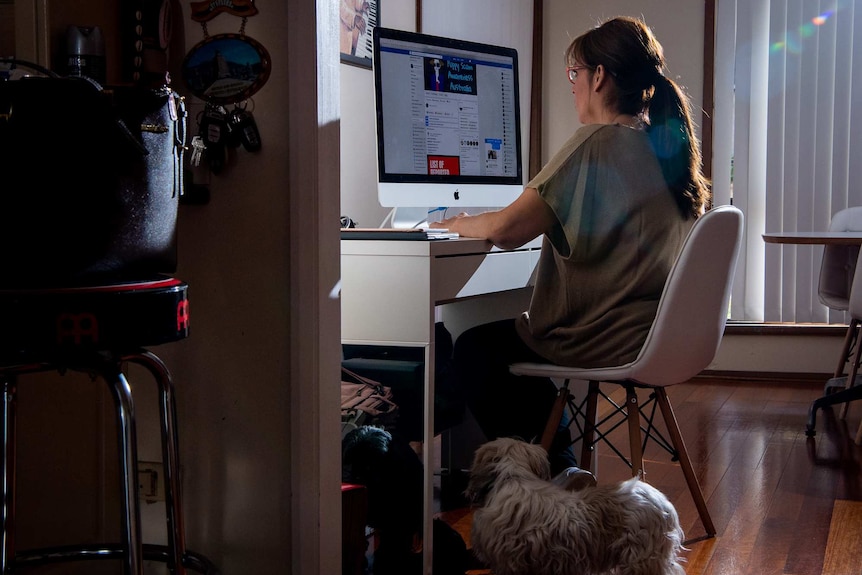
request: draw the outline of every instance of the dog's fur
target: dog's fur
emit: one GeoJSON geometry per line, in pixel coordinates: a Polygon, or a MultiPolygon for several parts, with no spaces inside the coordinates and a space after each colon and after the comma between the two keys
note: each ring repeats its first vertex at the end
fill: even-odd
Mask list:
{"type": "Polygon", "coordinates": [[[466,494],[475,506],[471,536],[473,552],[498,575],[585,575],[589,574],[640,575],[685,575],[679,557],[683,536],[676,510],[660,491],[636,478],[613,485],[589,487],[573,493],[551,483],[548,455],[541,446],[509,438],[500,438],[480,446],[475,454],[466,494]]]}

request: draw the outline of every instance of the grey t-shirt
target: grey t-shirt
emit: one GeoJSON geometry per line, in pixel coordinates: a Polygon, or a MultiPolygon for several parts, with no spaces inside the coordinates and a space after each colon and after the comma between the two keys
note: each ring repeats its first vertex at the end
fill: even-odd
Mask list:
{"type": "Polygon", "coordinates": [[[684,217],[666,185],[659,165],[645,132],[620,125],[588,125],[579,129],[527,186],[538,190],[539,195],[554,211],[558,221],[544,238],[530,309],[517,319],[518,334],[534,350],[556,364],[584,368],[621,365],[635,359],[651,326],[666,279],[694,219],[684,217]]]}

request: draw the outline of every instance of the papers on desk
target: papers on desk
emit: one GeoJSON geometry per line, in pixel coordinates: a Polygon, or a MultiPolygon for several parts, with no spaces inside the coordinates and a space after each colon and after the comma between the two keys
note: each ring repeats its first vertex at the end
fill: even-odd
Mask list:
{"type": "Polygon", "coordinates": [[[441,229],[429,228],[425,230],[428,240],[450,239],[459,238],[459,233],[451,232],[447,229],[441,229]]]}
{"type": "Polygon", "coordinates": [[[341,239],[372,240],[417,240],[419,241],[453,239],[458,238],[459,234],[450,232],[446,229],[414,229],[392,228],[341,228],[341,239]]]}

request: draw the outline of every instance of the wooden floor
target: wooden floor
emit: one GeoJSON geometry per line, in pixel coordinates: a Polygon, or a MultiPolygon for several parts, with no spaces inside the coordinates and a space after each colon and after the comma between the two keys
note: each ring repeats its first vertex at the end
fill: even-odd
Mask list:
{"type": "MultiPolygon", "coordinates": [[[[821,383],[700,379],[667,389],[718,535],[707,539],[680,469],[667,452],[650,443],[644,452],[646,480],[664,492],[676,506],[686,535],[685,567],[687,575],[862,575],[862,449],[852,441],[862,413],[862,402],[852,406],[846,420],[838,420],[839,407],[818,412],[816,437],[806,438],[805,427],[809,405],[824,392],[821,383]]],[[[631,476],[627,467],[606,445],[597,447],[599,483],[614,482],[631,476]]],[[[441,515],[469,541],[469,509],[454,509],[441,515]]],[[[627,453],[627,432],[623,426],[614,431],[611,439],[627,453]]],[[[618,401],[624,396],[614,391],[611,396],[618,401]]],[[[476,569],[470,575],[490,572],[476,569]]]]}

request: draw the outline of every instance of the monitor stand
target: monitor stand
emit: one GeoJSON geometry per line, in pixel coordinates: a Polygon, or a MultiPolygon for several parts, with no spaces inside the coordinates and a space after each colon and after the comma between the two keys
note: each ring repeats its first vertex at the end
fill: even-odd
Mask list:
{"type": "Polygon", "coordinates": [[[416,228],[427,223],[428,215],[428,207],[423,207],[419,208],[415,207],[398,207],[393,209],[391,220],[391,225],[393,228],[406,229],[416,228]]]}

